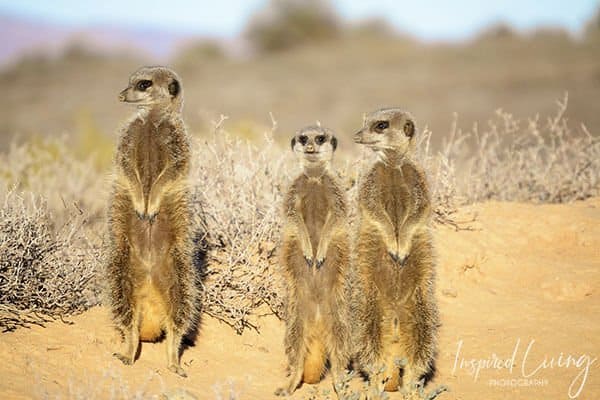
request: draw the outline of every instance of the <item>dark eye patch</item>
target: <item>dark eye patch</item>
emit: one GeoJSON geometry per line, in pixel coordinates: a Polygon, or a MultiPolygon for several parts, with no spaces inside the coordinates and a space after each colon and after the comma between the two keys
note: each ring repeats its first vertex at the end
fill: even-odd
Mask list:
{"type": "Polygon", "coordinates": [[[378,132],[378,133],[382,133],[385,129],[389,128],[389,122],[387,121],[377,121],[374,125],[374,130],[378,132]]]}
{"type": "Polygon", "coordinates": [[[136,89],[143,92],[144,91],[148,89],[148,88],[152,86],[152,81],[150,80],[140,80],[136,85],[136,89]]]}
{"type": "Polygon", "coordinates": [[[337,138],[333,136],[332,136],[331,140],[331,144],[334,151],[336,150],[337,146],[337,138]]]}
{"type": "Polygon", "coordinates": [[[309,138],[305,135],[301,135],[298,139],[299,139],[299,142],[303,145],[305,145],[307,143],[308,139],[309,138]]]}
{"type": "Polygon", "coordinates": [[[324,135],[318,135],[317,137],[316,135],[315,142],[319,145],[320,145],[324,143],[326,138],[325,137],[324,135]]]}
{"type": "Polygon", "coordinates": [[[178,81],[177,80],[173,80],[168,86],[168,88],[170,95],[174,97],[178,95],[180,91],[180,85],[178,81]]]}

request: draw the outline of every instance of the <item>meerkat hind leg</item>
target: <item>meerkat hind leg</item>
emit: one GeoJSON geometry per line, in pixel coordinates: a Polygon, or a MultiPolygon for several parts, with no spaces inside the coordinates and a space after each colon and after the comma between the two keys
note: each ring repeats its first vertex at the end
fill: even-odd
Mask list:
{"type": "Polygon", "coordinates": [[[135,317],[127,331],[124,335],[124,347],[125,351],[122,353],[117,352],[112,355],[122,361],[126,365],[132,365],[135,360],[139,346],[140,340],[139,328],[140,318],[138,312],[135,317]]]}
{"type": "Polygon", "coordinates": [[[182,334],[178,333],[174,327],[171,325],[167,326],[165,338],[166,342],[166,349],[167,355],[168,369],[173,372],[182,377],[188,377],[185,371],[180,365],[179,352],[183,336],[182,334]]]}
{"type": "Polygon", "coordinates": [[[345,372],[345,365],[343,365],[343,361],[340,357],[336,355],[332,355],[330,358],[330,373],[332,378],[332,382],[333,388],[335,393],[339,395],[339,390],[343,389],[341,385],[344,379],[345,372]]]}
{"type": "Polygon", "coordinates": [[[418,381],[416,381],[419,377],[415,368],[410,365],[407,365],[403,367],[402,381],[401,384],[402,389],[408,392],[409,394],[416,391],[418,381]]]}
{"type": "Polygon", "coordinates": [[[275,395],[280,396],[290,396],[298,387],[302,381],[303,375],[303,368],[305,355],[305,351],[303,349],[298,356],[296,364],[291,366],[290,371],[290,378],[287,385],[285,385],[275,390],[275,395]]]}

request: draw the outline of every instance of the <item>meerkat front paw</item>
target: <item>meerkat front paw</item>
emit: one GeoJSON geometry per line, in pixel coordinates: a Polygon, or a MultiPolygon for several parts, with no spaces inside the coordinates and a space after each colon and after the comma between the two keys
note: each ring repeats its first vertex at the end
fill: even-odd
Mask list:
{"type": "Polygon", "coordinates": [[[148,204],[146,214],[146,218],[151,222],[149,223],[153,223],[160,210],[160,201],[156,200],[158,201],[149,201],[148,204]]]}
{"type": "Polygon", "coordinates": [[[399,252],[400,253],[395,253],[389,252],[390,257],[391,257],[394,262],[395,263],[401,267],[405,267],[409,255],[405,253],[399,252]]]}
{"type": "Polygon", "coordinates": [[[326,257],[327,249],[322,248],[325,246],[320,246],[317,252],[315,263],[316,268],[319,269],[321,268],[324,263],[326,257]]]}
{"type": "Polygon", "coordinates": [[[390,257],[396,262],[398,255],[397,247],[397,243],[396,240],[390,237],[386,237],[385,234],[383,237],[383,241],[390,257]]]}
{"type": "Polygon", "coordinates": [[[151,225],[154,223],[158,214],[158,212],[155,213],[147,215],[148,220],[151,225]]]}
{"type": "Polygon", "coordinates": [[[314,260],[313,259],[313,254],[312,247],[309,242],[308,244],[303,245],[303,252],[302,250],[303,256],[307,264],[308,268],[312,268],[314,260]]]}
{"type": "Polygon", "coordinates": [[[317,258],[315,262],[315,267],[318,269],[320,269],[324,263],[325,259],[324,258],[322,259],[317,258]]]}
{"type": "Polygon", "coordinates": [[[131,201],[136,214],[139,219],[144,220],[146,217],[146,203],[143,194],[139,191],[132,190],[130,194],[131,201]]]}
{"type": "Polygon", "coordinates": [[[401,267],[405,266],[408,259],[409,253],[388,251],[389,256],[392,258],[393,262],[397,264],[401,267]]]}
{"type": "Polygon", "coordinates": [[[407,243],[403,241],[399,240],[397,256],[398,258],[397,262],[403,267],[405,266],[409,256],[410,250],[410,243],[407,243]]]}
{"type": "Polygon", "coordinates": [[[313,261],[312,257],[306,256],[305,254],[304,258],[308,268],[310,269],[313,265],[313,261]]]}

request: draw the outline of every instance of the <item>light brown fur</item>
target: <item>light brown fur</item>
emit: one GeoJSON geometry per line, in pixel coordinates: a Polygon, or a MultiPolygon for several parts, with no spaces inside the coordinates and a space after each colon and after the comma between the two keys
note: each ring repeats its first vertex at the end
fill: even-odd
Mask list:
{"type": "Polygon", "coordinates": [[[360,366],[387,391],[396,391],[400,387],[414,393],[416,383],[425,375],[432,372],[436,349],[438,316],[434,293],[435,260],[431,234],[428,225],[431,215],[431,201],[425,174],[412,159],[416,131],[412,115],[398,109],[383,109],[367,115],[363,128],[355,135],[355,141],[368,146],[378,153],[379,159],[364,177],[359,189],[360,224],[356,246],[358,275],[353,300],[357,315],[353,341],[360,366]],[[399,361],[406,361],[401,369],[399,361]]]}
{"type": "Polygon", "coordinates": [[[185,371],[180,367],[179,354],[182,337],[194,327],[198,317],[199,292],[196,272],[192,262],[191,249],[189,193],[187,179],[190,157],[188,138],[181,118],[182,96],[179,80],[172,71],[161,67],[145,67],[135,72],[130,79],[130,85],[120,95],[120,100],[138,104],[139,111],[122,131],[118,146],[113,191],[109,208],[109,228],[111,240],[111,252],[107,272],[110,301],[114,321],[125,340],[125,350],[114,355],[126,364],[132,364],[136,357],[140,341],[157,341],[164,333],[166,340],[168,369],[184,377],[185,371]],[[152,80],[152,86],[142,91],[137,86],[141,80],[152,80]]]}
{"type": "Polygon", "coordinates": [[[337,143],[330,130],[315,126],[302,129],[292,140],[292,147],[302,160],[303,173],[294,180],[285,198],[285,218],[281,256],[283,272],[287,287],[286,327],[285,348],[289,363],[290,381],[275,393],[279,395],[290,395],[302,383],[317,383],[324,373],[327,359],[329,359],[335,390],[349,359],[349,341],[347,287],[347,274],[350,261],[350,253],[347,220],[347,206],[343,190],[330,170],[330,162],[337,143]]]}

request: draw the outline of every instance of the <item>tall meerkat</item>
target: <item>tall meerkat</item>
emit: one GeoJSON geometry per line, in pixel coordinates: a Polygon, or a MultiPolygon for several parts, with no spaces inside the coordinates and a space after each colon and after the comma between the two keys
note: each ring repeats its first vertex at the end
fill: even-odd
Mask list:
{"type": "Polygon", "coordinates": [[[300,130],[291,141],[292,150],[300,159],[303,171],[293,182],[285,198],[284,207],[285,218],[281,256],[282,267],[287,289],[285,349],[289,364],[290,381],[285,386],[276,390],[276,394],[282,396],[291,395],[301,383],[317,383],[323,375],[327,358],[330,362],[334,387],[337,391],[339,379],[348,362],[350,335],[348,325],[347,276],[350,260],[347,209],[344,191],[329,167],[338,142],[330,130],[317,126],[310,126],[300,130]]]}
{"type": "Polygon", "coordinates": [[[116,167],[113,191],[109,208],[109,227],[111,242],[111,251],[107,271],[110,302],[114,322],[124,338],[125,351],[113,354],[125,364],[133,364],[141,341],[156,341],[164,335],[166,340],[168,369],[183,377],[187,375],[180,365],[179,355],[182,338],[194,326],[198,316],[199,292],[196,273],[192,260],[190,222],[189,189],[187,181],[190,159],[190,148],[182,117],[183,94],[180,80],[174,72],[164,67],[142,67],[131,75],[128,87],[119,94],[120,101],[137,105],[138,111],[121,132],[115,163],[116,167]]]}
{"type": "Polygon", "coordinates": [[[396,391],[400,387],[411,392],[422,377],[432,372],[436,350],[438,315],[434,292],[435,265],[432,238],[428,226],[431,216],[431,202],[428,186],[424,172],[412,159],[415,149],[415,121],[409,113],[394,107],[373,112],[365,117],[363,128],[354,135],[355,142],[369,147],[376,152],[378,159],[365,176],[359,188],[359,203],[360,223],[356,247],[358,276],[356,301],[358,313],[354,340],[360,365],[382,384],[385,391],[396,391]],[[402,367],[400,360],[407,361],[402,367]]]}

